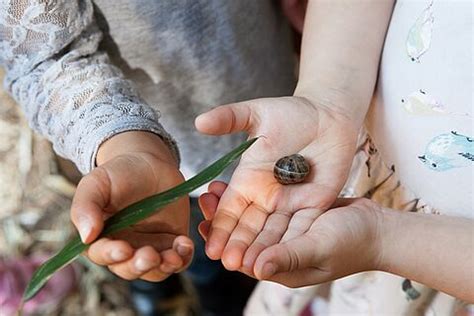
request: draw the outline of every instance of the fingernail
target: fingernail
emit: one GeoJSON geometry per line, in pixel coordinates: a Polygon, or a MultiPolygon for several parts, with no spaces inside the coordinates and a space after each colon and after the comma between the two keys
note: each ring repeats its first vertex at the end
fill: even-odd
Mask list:
{"type": "Polygon", "coordinates": [[[276,270],[276,265],[273,263],[269,262],[264,265],[262,271],[262,279],[266,279],[270,277],[274,274],[275,274],[276,270]]]}
{"type": "Polygon", "coordinates": [[[80,217],[79,220],[78,230],[82,241],[85,242],[85,241],[90,234],[92,230],[92,226],[89,219],[85,217],[80,217]]]}
{"type": "Polygon", "coordinates": [[[177,252],[181,257],[187,256],[191,253],[192,249],[189,245],[181,244],[180,243],[177,247],[177,252]]]}
{"type": "Polygon", "coordinates": [[[135,268],[140,271],[144,272],[148,270],[149,270],[150,266],[148,261],[144,259],[140,258],[138,258],[135,262],[135,268]]]}
{"type": "Polygon", "coordinates": [[[216,253],[216,249],[215,245],[208,242],[207,242],[205,246],[205,248],[206,252],[211,259],[215,259],[212,257],[215,257],[216,253]]]}
{"type": "Polygon", "coordinates": [[[115,249],[114,251],[113,249],[110,255],[110,256],[113,261],[121,261],[126,259],[127,255],[126,253],[121,250],[115,249]]]}
{"type": "Polygon", "coordinates": [[[195,124],[198,125],[199,124],[198,121],[200,121],[202,118],[203,114],[198,115],[195,119],[195,124]]]}

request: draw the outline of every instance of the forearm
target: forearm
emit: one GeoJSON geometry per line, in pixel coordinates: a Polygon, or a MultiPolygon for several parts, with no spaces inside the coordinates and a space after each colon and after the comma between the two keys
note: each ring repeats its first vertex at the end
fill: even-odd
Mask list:
{"type": "Polygon", "coordinates": [[[45,67],[41,66],[30,73],[17,79],[11,86],[11,92],[16,101],[21,105],[30,124],[33,129],[50,140],[56,153],[74,162],[82,173],[86,174],[95,167],[96,155],[99,147],[103,142],[120,133],[135,130],[149,131],[161,136],[170,149],[176,149],[174,142],[158,122],[159,115],[140,98],[130,82],[123,77],[119,69],[108,63],[108,58],[102,53],[95,54],[73,60],[50,61],[45,67]],[[51,72],[56,72],[56,76],[51,79],[51,72]]]}
{"type": "Polygon", "coordinates": [[[393,6],[393,0],[340,0],[336,1],[324,0],[310,0],[307,8],[303,33],[299,78],[295,95],[310,98],[334,107],[349,117],[362,123],[368,108],[375,84],[380,56],[386,32],[393,6]]]}
{"type": "Polygon", "coordinates": [[[106,54],[98,49],[102,35],[93,18],[93,5],[90,0],[74,1],[61,0],[49,3],[35,2],[28,3],[25,9],[22,1],[14,0],[0,5],[0,27],[6,31],[0,34],[0,64],[7,70],[5,84],[6,88],[23,109],[31,127],[51,141],[58,154],[71,160],[77,165],[82,173],[88,173],[95,165],[95,157],[100,144],[114,135],[125,131],[136,130],[149,131],[159,135],[179,159],[175,143],[158,122],[159,115],[141,99],[130,81],[126,80],[120,69],[113,65],[106,54]],[[36,36],[14,37],[10,34],[36,34],[40,34],[44,40],[38,41],[36,36]]]}
{"type": "Polygon", "coordinates": [[[379,269],[388,272],[422,283],[428,286],[468,301],[474,302],[474,220],[437,215],[400,212],[386,209],[382,211],[383,215],[382,225],[379,229],[381,240],[380,244],[381,250],[379,269]]]}

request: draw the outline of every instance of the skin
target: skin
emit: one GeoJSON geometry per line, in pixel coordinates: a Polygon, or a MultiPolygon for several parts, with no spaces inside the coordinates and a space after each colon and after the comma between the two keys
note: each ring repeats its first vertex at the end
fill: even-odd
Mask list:
{"type": "Polygon", "coordinates": [[[207,115],[196,118],[197,129],[210,134],[246,130],[251,136],[264,135],[242,157],[229,185],[221,198],[206,247],[207,255],[212,259],[221,259],[225,267],[230,270],[236,270],[243,266],[251,268],[258,253],[264,248],[283,237],[290,238],[288,234],[284,235],[288,225],[302,231],[307,229],[310,222],[316,218],[332,204],[344,184],[356,146],[357,127],[347,118],[321,106],[316,106],[304,98],[288,97],[255,100],[233,105],[220,107],[207,115]],[[285,186],[277,182],[273,175],[273,164],[281,157],[294,153],[301,153],[312,167],[305,183],[285,186]],[[269,218],[273,213],[275,221],[270,223],[269,218]],[[294,137],[294,131],[299,131],[300,137],[294,137]],[[282,125],[273,123],[287,121],[282,125]],[[249,126],[259,126],[254,129],[249,126]]]}
{"type": "MultiPolygon", "coordinates": [[[[250,268],[260,250],[281,237],[290,238],[286,231],[287,225],[303,231],[333,203],[346,178],[355,148],[357,133],[362,123],[374,86],[378,60],[391,7],[392,1],[354,3],[350,1],[315,1],[309,3],[306,15],[305,29],[312,30],[304,33],[299,83],[294,97],[257,100],[221,107],[197,118],[196,126],[202,133],[218,135],[241,131],[264,136],[244,156],[228,188],[222,198],[212,226],[206,251],[210,258],[221,259],[228,269],[235,270],[244,265],[250,268]],[[290,187],[280,186],[272,176],[273,163],[282,156],[300,152],[311,162],[313,173],[306,183],[290,187]],[[270,227],[266,223],[270,214],[277,214],[277,221],[270,227]],[[262,229],[268,233],[256,242],[257,237],[262,229]],[[244,258],[248,248],[254,249],[244,258]]],[[[104,218],[126,206],[147,196],[174,186],[184,180],[168,150],[159,137],[145,132],[126,132],[112,137],[99,147],[97,159],[97,168],[83,178],[77,189],[70,215],[84,242],[91,243],[102,229],[104,218]]],[[[101,239],[93,244],[87,254],[92,261],[109,267],[111,271],[126,279],[140,278],[157,281],[185,268],[191,259],[193,246],[187,235],[189,219],[189,206],[185,197],[157,215],[110,239],[101,239]],[[179,254],[179,248],[189,250],[179,254]]]]}
{"type": "Polygon", "coordinates": [[[206,252],[211,259],[220,259],[228,270],[242,270],[250,273],[259,251],[282,239],[291,239],[294,233],[306,231],[314,220],[331,206],[345,183],[355,151],[357,137],[369,105],[373,92],[381,49],[393,5],[393,1],[314,1],[308,2],[304,27],[302,49],[298,84],[293,97],[273,98],[253,100],[218,107],[197,117],[195,124],[197,129],[204,134],[221,135],[244,131],[251,137],[263,135],[243,156],[218,204],[216,214],[210,226],[206,252]],[[303,184],[285,186],[278,183],[273,176],[273,165],[280,157],[296,153],[303,155],[311,165],[311,173],[303,184]]]}
{"type": "MultiPolygon", "coordinates": [[[[97,167],[80,181],[73,199],[71,210],[72,221],[79,231],[83,242],[91,243],[102,230],[104,220],[125,207],[150,195],[163,191],[184,181],[170,152],[159,136],[151,133],[131,131],[116,135],[101,145],[97,157],[97,167]]],[[[171,274],[183,270],[191,261],[194,247],[192,241],[187,237],[189,222],[189,198],[183,198],[166,207],[159,214],[152,216],[129,229],[122,231],[109,238],[102,238],[92,243],[86,254],[90,260],[100,265],[107,266],[113,273],[127,280],[139,278],[150,281],[161,281],[171,274]]]]}
{"type": "MultiPolygon", "coordinates": [[[[240,269],[240,271],[261,280],[274,281],[290,287],[298,287],[327,282],[358,272],[376,270],[392,273],[419,282],[468,302],[474,302],[474,275],[472,268],[474,261],[474,220],[438,215],[402,212],[382,207],[367,199],[338,199],[331,209],[311,222],[308,230],[301,232],[289,226],[286,234],[291,234],[292,238],[283,238],[264,249],[258,254],[252,270],[240,269]]],[[[209,192],[202,195],[199,202],[206,219],[198,227],[203,238],[208,239],[210,225],[216,214],[217,206],[227,187],[224,182],[212,182],[209,187],[209,192]]]]}

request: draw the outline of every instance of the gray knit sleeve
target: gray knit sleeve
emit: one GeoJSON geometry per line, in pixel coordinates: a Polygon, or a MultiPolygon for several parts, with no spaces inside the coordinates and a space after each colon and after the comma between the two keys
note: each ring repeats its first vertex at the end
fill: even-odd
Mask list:
{"type": "Polygon", "coordinates": [[[141,130],[153,132],[161,136],[171,149],[178,161],[179,155],[175,142],[158,122],[159,114],[141,99],[130,81],[126,80],[120,70],[111,64],[107,55],[97,49],[103,35],[93,20],[93,6],[90,0],[67,0],[45,1],[21,0],[0,0],[0,63],[6,71],[5,87],[23,109],[32,128],[49,139],[53,143],[54,149],[58,154],[73,161],[82,173],[87,173],[95,166],[95,155],[100,144],[113,135],[127,130],[141,130]]]}

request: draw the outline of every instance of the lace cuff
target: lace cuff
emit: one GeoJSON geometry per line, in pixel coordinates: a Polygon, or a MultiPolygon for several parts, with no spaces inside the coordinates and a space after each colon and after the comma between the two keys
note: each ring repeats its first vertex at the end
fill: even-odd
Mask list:
{"type": "Polygon", "coordinates": [[[133,117],[127,116],[108,121],[107,123],[97,129],[91,131],[92,134],[86,138],[80,138],[77,148],[77,156],[79,160],[75,162],[79,170],[84,174],[89,172],[96,167],[96,157],[99,146],[108,139],[120,133],[128,131],[145,131],[152,132],[160,136],[167,146],[170,148],[174,158],[179,164],[180,158],[176,143],[173,138],[169,135],[159,123],[153,120],[144,120],[141,116],[133,117]],[[90,142],[92,138],[94,141],[90,142]]]}

